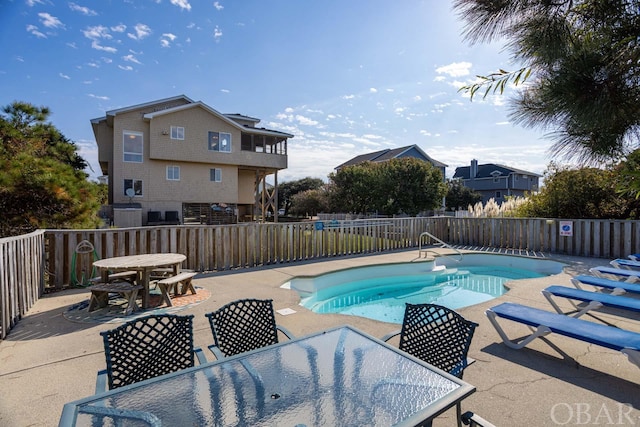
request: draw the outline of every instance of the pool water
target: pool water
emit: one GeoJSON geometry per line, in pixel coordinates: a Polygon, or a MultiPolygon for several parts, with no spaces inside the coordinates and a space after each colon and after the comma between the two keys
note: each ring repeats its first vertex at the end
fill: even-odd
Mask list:
{"type": "Polygon", "coordinates": [[[509,289],[504,286],[506,281],[543,277],[553,273],[560,273],[561,263],[550,262],[556,265],[539,268],[520,268],[520,263],[515,264],[507,262],[502,265],[489,265],[485,262],[470,264],[484,264],[455,267],[441,265],[434,269],[431,263],[408,263],[363,267],[343,270],[314,277],[293,278],[288,284],[291,289],[297,290],[301,297],[301,305],[318,313],[337,313],[364,317],[381,321],[401,324],[406,304],[434,303],[456,309],[488,301],[505,293],[509,289]]]}

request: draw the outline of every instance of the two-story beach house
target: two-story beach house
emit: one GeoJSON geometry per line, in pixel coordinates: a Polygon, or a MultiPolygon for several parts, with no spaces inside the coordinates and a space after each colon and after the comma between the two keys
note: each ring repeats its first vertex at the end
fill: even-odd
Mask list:
{"type": "Polygon", "coordinates": [[[108,176],[108,200],[112,210],[114,225],[118,226],[189,222],[213,224],[228,223],[265,218],[270,211],[277,215],[277,172],[287,167],[287,140],[294,137],[288,133],[257,127],[259,119],[239,114],[223,114],[203,103],[182,95],[108,111],[105,116],[91,121],[99,152],[99,162],[103,174],[108,176]],[[267,185],[265,178],[271,174],[276,185],[267,185]]]}
{"type": "Polygon", "coordinates": [[[481,194],[483,204],[493,198],[496,203],[500,204],[509,196],[521,197],[528,193],[538,192],[539,186],[539,179],[541,175],[531,172],[521,170],[497,164],[490,163],[479,165],[477,160],[471,160],[470,166],[461,167],[457,167],[452,179],[460,179],[465,187],[467,187],[481,194]]]}

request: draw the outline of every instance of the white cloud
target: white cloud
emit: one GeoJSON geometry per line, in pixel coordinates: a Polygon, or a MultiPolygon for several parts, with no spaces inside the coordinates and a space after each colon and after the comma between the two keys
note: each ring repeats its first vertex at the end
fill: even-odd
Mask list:
{"type": "Polygon", "coordinates": [[[110,98],[106,96],[100,96],[93,94],[88,94],[89,97],[101,100],[110,100],[110,98]]]}
{"type": "Polygon", "coordinates": [[[121,24],[114,26],[110,27],[112,31],[116,32],[121,33],[125,32],[127,27],[123,24],[121,24]]]}
{"type": "Polygon", "coordinates": [[[496,125],[500,126],[504,125],[508,125],[511,123],[508,121],[505,121],[501,122],[497,122],[496,125]]]}
{"type": "Polygon", "coordinates": [[[296,115],[295,119],[299,124],[304,125],[313,126],[318,125],[318,122],[314,120],[301,115],[296,115]]]}
{"type": "Polygon", "coordinates": [[[221,89],[220,91],[224,93],[230,93],[230,90],[226,89],[221,89]]]}
{"type": "Polygon", "coordinates": [[[102,39],[112,39],[111,35],[108,28],[101,25],[89,27],[82,31],[85,37],[93,40],[102,39]]]}
{"type": "Polygon", "coordinates": [[[118,69],[119,68],[126,71],[132,71],[133,69],[133,67],[126,65],[128,66],[118,65],[118,69]]]}
{"type": "Polygon", "coordinates": [[[191,10],[191,6],[188,0],[170,0],[171,4],[172,4],[179,7],[184,10],[190,11],[191,10]]]}
{"type": "Polygon", "coordinates": [[[216,25],[215,30],[214,28],[214,33],[213,35],[216,42],[218,42],[220,38],[221,38],[223,34],[221,29],[216,25]]]}
{"type": "Polygon", "coordinates": [[[377,89],[372,87],[372,88],[369,89],[369,92],[372,93],[377,93],[378,91],[377,89]]]}
{"type": "Polygon", "coordinates": [[[122,58],[124,61],[131,62],[141,65],[141,63],[134,55],[130,54],[130,55],[123,56],[122,58]]]}
{"type": "Polygon", "coordinates": [[[116,53],[117,51],[117,49],[112,47],[102,46],[98,41],[94,40],[91,47],[94,49],[107,52],[110,53],[116,53]]]}
{"type": "Polygon", "coordinates": [[[163,33],[161,39],[160,38],[161,47],[165,48],[170,47],[172,41],[173,42],[177,37],[177,36],[171,33],[163,33]]]}
{"type": "Polygon", "coordinates": [[[346,95],[342,96],[342,99],[348,100],[356,98],[355,97],[355,95],[351,94],[350,95],[346,95]]]}
{"type": "Polygon", "coordinates": [[[426,130],[420,130],[419,132],[421,135],[429,137],[432,136],[431,132],[430,132],[426,130]]]}
{"type": "Polygon", "coordinates": [[[65,27],[59,19],[47,13],[39,13],[38,15],[43,25],[48,28],[63,28],[65,27]]]}
{"type": "Polygon", "coordinates": [[[96,16],[97,12],[86,7],[80,6],[72,2],[68,4],[70,5],[69,6],[72,11],[78,12],[86,16],[96,16]]]}
{"type": "Polygon", "coordinates": [[[47,38],[46,35],[39,31],[37,26],[33,25],[27,25],[26,30],[28,32],[34,35],[39,38],[47,38]]]}
{"type": "Polygon", "coordinates": [[[219,3],[221,2],[215,1],[214,4],[214,8],[217,10],[221,10],[225,8],[219,3]]]}
{"type": "Polygon", "coordinates": [[[468,62],[457,62],[459,63],[454,63],[444,66],[437,68],[436,71],[439,74],[445,74],[451,77],[458,77],[463,76],[471,74],[469,70],[471,68],[472,64],[468,62]]]}
{"type": "Polygon", "coordinates": [[[131,33],[127,33],[127,36],[132,39],[137,40],[141,40],[145,38],[151,34],[151,29],[146,24],[141,24],[139,23],[134,26],[135,34],[131,33]]]}
{"type": "Polygon", "coordinates": [[[417,95],[413,97],[413,100],[417,102],[422,100],[422,97],[418,95],[417,95]]]}
{"type": "Polygon", "coordinates": [[[69,76],[62,73],[59,73],[59,76],[64,79],[71,80],[71,78],[69,76]]]}
{"type": "Polygon", "coordinates": [[[45,3],[41,0],[27,0],[26,3],[29,7],[32,7],[36,5],[37,4],[43,4],[45,3]]]}

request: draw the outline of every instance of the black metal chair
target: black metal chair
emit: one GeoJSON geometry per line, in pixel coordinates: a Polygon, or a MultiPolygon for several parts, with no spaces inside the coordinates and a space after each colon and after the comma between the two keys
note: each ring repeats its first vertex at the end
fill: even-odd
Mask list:
{"type": "Polygon", "coordinates": [[[496,427],[492,423],[488,421],[474,413],[469,411],[461,415],[461,420],[464,425],[468,425],[472,427],[496,427]]]}
{"type": "Polygon", "coordinates": [[[193,339],[193,315],[182,316],[167,314],[163,315],[152,315],[132,320],[114,329],[100,333],[103,337],[107,368],[98,372],[96,388],[96,393],[104,391],[108,388],[112,389],[194,366],[196,356],[200,364],[207,362],[202,349],[194,348],[193,339]]]}
{"type": "Polygon", "coordinates": [[[214,340],[214,344],[208,347],[218,359],[278,343],[278,330],[289,339],[295,337],[286,328],[276,325],[275,317],[272,300],[243,299],[229,303],[215,311],[205,315],[209,321],[214,340]]]}
{"type": "MultiPolygon", "coordinates": [[[[443,306],[432,304],[406,304],[405,312],[401,330],[389,334],[381,339],[387,341],[400,334],[399,349],[408,353],[432,365],[457,377],[462,378],[464,369],[469,365],[468,353],[477,323],[467,320],[453,310],[443,306]]],[[[461,424],[461,407],[459,403],[456,408],[458,424],[461,424]]]]}

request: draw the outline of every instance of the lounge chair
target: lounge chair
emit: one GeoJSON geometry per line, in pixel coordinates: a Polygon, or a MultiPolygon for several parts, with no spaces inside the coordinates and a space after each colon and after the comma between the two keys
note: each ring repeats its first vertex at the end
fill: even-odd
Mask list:
{"type": "Polygon", "coordinates": [[[613,295],[621,295],[627,293],[640,294],[640,285],[636,284],[619,281],[588,275],[580,275],[572,278],[571,281],[577,289],[582,289],[583,284],[605,289],[613,295]]]}
{"type": "Polygon", "coordinates": [[[611,261],[610,260],[610,265],[615,268],[622,269],[636,270],[640,269],[640,261],[635,260],[625,259],[618,258],[611,261]]]}
{"type": "Polygon", "coordinates": [[[640,253],[635,253],[637,254],[632,254],[628,255],[628,258],[631,260],[636,261],[640,261],[640,253]]]}
{"type": "Polygon", "coordinates": [[[640,312],[640,299],[598,292],[592,292],[580,289],[576,289],[563,286],[553,285],[541,291],[541,292],[559,314],[566,314],[555,302],[554,297],[559,297],[568,299],[577,311],[571,316],[577,318],[591,310],[607,307],[640,312]],[[585,302],[588,304],[580,307],[572,301],[578,301],[585,302]]]}
{"type": "Polygon", "coordinates": [[[523,305],[515,303],[506,302],[486,310],[486,315],[502,339],[505,345],[514,349],[520,349],[524,347],[535,339],[553,333],[562,335],[592,344],[619,351],[626,355],[630,362],[640,367],[640,333],[630,331],[588,321],[523,305]],[[520,323],[529,326],[533,332],[528,336],[514,340],[509,339],[497,320],[498,317],[520,323]]]}
{"type": "Polygon", "coordinates": [[[634,283],[640,281],[640,270],[623,269],[611,267],[603,266],[599,266],[597,267],[592,267],[589,271],[596,276],[605,278],[609,276],[612,276],[616,278],[616,280],[622,280],[630,283],[634,283]]]}

